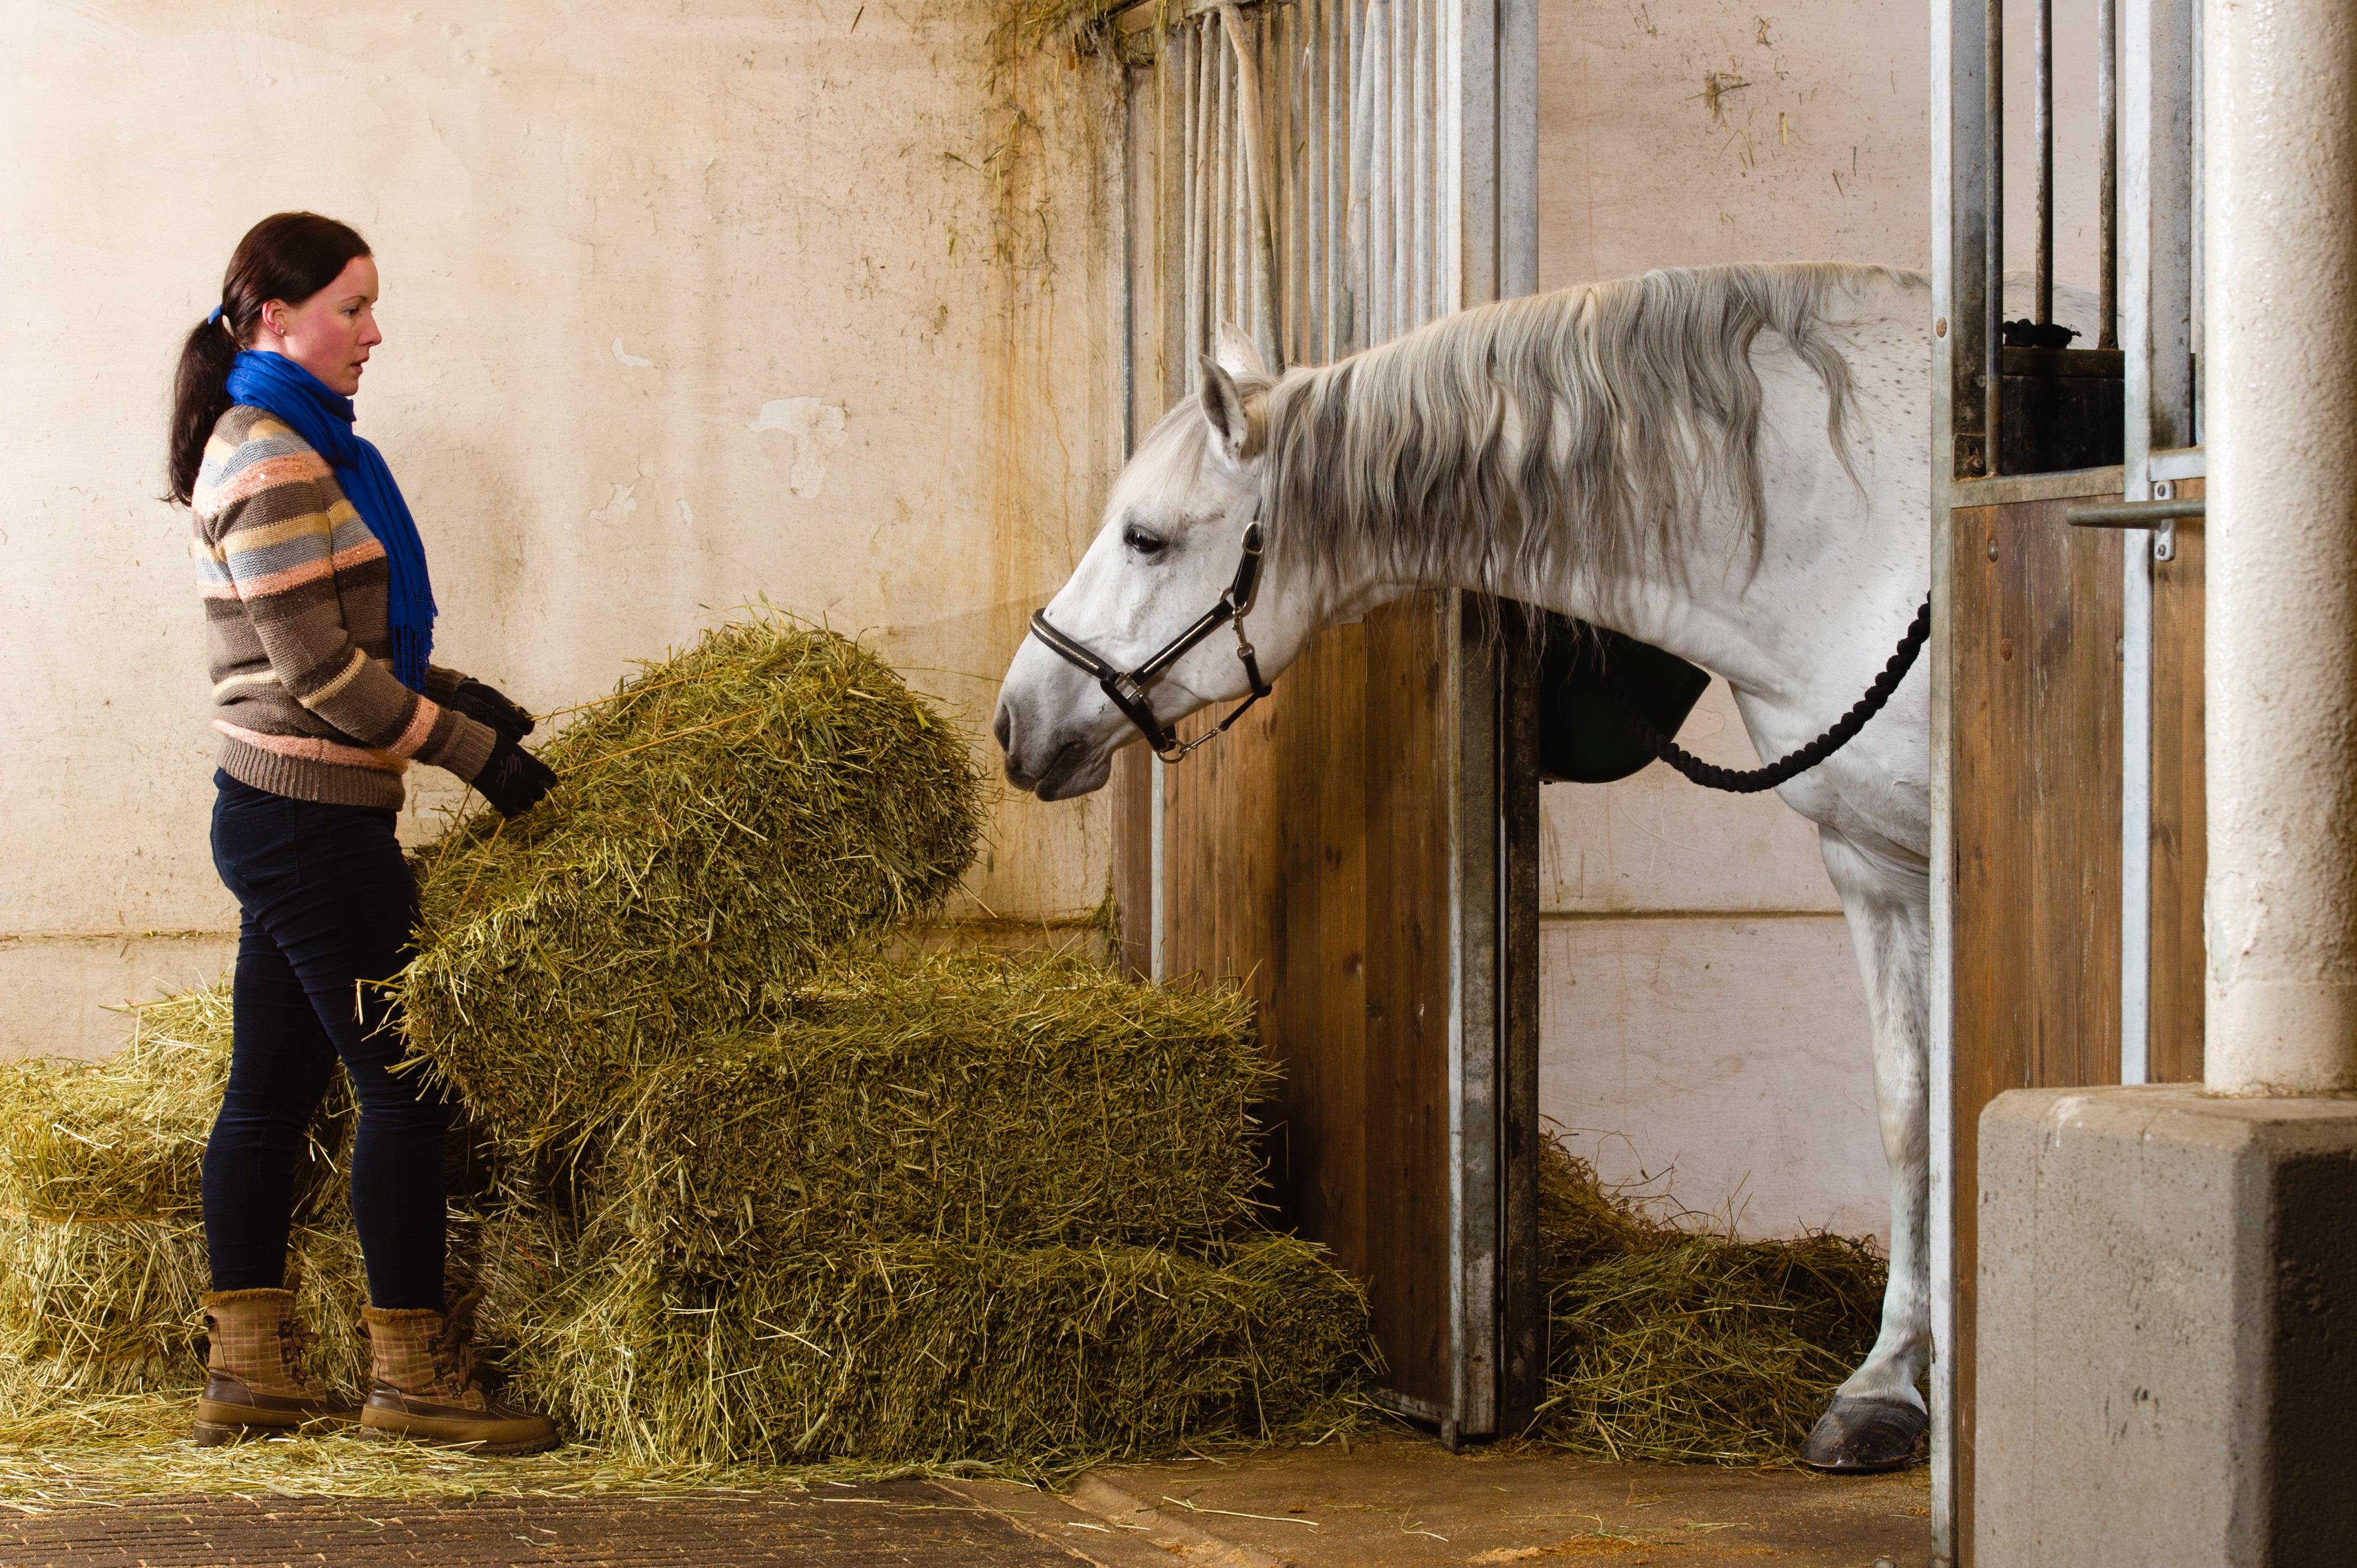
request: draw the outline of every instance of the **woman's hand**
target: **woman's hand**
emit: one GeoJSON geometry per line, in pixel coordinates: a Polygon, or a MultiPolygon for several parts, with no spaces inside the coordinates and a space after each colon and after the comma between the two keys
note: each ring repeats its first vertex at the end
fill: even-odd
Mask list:
{"type": "Polygon", "coordinates": [[[462,681],[447,705],[490,727],[505,740],[517,743],[533,733],[537,725],[532,714],[490,684],[468,677],[462,681]]]}
{"type": "Polygon", "coordinates": [[[536,757],[522,749],[509,736],[501,735],[483,768],[472,781],[475,787],[504,818],[516,818],[539,802],[557,784],[557,776],[536,757]]]}

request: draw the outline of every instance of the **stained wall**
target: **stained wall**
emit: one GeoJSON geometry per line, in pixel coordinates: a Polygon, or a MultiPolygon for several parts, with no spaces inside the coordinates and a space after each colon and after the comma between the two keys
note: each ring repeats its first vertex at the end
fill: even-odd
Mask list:
{"type": "MultiPolygon", "coordinates": [[[[536,711],[578,703],[733,607],[759,601],[865,636],[959,713],[985,757],[989,703],[1028,614],[1061,579],[1087,537],[1120,440],[1107,208],[1087,132],[1104,75],[1049,63],[995,81],[989,0],[712,0],[662,8],[611,0],[274,7],[225,0],[25,0],[0,9],[11,86],[0,107],[0,696],[10,736],[0,793],[0,1054],[102,1051],[123,1026],[101,1007],[219,972],[236,913],[210,865],[208,685],[183,514],[162,501],[165,384],[183,334],[215,304],[221,269],[243,229],[272,209],[311,207],[355,223],[381,258],[384,341],[366,372],[360,430],[384,449],[421,522],[443,611],[437,659],[493,680],[536,711]]],[[[1108,850],[1102,811],[1005,803],[954,918],[1028,923],[1076,920],[1103,897],[1108,850]]],[[[455,779],[421,768],[403,831],[414,840],[457,798],[455,779]]]]}

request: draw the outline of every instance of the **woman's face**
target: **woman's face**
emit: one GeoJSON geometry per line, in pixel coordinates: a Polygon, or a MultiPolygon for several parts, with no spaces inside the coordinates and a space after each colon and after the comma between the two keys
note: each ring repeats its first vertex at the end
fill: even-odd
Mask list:
{"type": "Polygon", "coordinates": [[[359,256],[350,260],[332,282],[307,299],[293,304],[278,299],[265,304],[252,349],[289,357],[337,393],[350,398],[357,392],[371,349],[382,340],[372,314],[379,289],[379,275],[372,257],[359,256]]]}

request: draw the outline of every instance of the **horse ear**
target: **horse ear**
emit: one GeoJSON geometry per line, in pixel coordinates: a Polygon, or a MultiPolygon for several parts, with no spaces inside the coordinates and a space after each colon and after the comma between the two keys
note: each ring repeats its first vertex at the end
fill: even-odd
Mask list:
{"type": "Polygon", "coordinates": [[[1232,464],[1241,464],[1246,444],[1249,424],[1243,395],[1228,370],[1207,355],[1200,358],[1202,381],[1199,394],[1206,419],[1226,457],[1232,464]]]}
{"type": "Polygon", "coordinates": [[[1251,337],[1232,321],[1222,321],[1216,336],[1216,356],[1220,364],[1240,381],[1267,382],[1272,379],[1266,364],[1251,337]]]}

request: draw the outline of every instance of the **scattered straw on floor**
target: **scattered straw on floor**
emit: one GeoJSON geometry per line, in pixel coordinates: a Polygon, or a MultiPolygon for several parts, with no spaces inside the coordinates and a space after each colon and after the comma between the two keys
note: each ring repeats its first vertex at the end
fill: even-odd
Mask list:
{"type": "Polygon", "coordinates": [[[1870,1243],[1821,1233],[1787,1240],[1740,1242],[1665,1223],[1604,1189],[1592,1166],[1550,1140],[1541,1168],[1541,1211],[1550,1344],[1545,1399],[1529,1439],[1593,1457],[1750,1465],[1792,1461],[1831,1395],[1868,1352],[1878,1331],[1886,1264],[1870,1243]]]}

